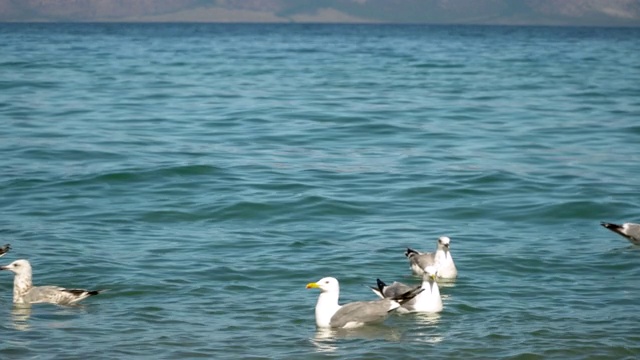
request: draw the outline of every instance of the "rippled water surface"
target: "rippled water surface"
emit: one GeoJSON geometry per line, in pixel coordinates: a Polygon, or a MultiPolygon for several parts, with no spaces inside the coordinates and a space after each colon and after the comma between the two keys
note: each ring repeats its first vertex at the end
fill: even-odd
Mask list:
{"type": "Polygon", "coordinates": [[[411,26],[245,25],[2,24],[0,36],[0,243],[11,243],[14,250],[0,260],[3,265],[21,257],[31,260],[36,284],[110,289],[79,307],[33,306],[30,310],[11,307],[12,273],[0,273],[0,358],[282,358],[583,358],[637,358],[640,354],[640,250],[598,225],[600,221],[640,221],[640,29],[623,29],[411,26]],[[432,251],[438,236],[449,235],[460,276],[454,283],[441,284],[445,311],[433,316],[393,315],[382,325],[347,331],[317,331],[313,320],[317,291],[305,290],[305,284],[328,275],[340,279],[342,301],[376,298],[368,288],[377,278],[415,283],[403,254],[406,246],[432,251]]]}

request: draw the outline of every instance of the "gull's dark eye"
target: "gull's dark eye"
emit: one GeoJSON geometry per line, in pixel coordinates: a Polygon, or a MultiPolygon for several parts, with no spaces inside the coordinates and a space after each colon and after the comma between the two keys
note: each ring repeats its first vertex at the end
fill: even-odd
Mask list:
{"type": "Polygon", "coordinates": [[[329,284],[329,281],[327,280],[326,279],[325,284],[329,284]]]}

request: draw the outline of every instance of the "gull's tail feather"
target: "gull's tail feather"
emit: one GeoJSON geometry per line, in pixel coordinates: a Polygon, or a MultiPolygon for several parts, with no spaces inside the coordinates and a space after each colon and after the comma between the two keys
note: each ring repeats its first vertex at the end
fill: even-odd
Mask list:
{"type": "Polygon", "coordinates": [[[405,256],[408,258],[410,258],[415,255],[419,255],[421,253],[417,251],[410,248],[407,248],[406,253],[405,251],[405,256]]]}
{"type": "Polygon", "coordinates": [[[605,222],[601,222],[601,226],[602,226],[610,230],[618,232],[616,231],[619,231],[622,227],[622,226],[617,224],[605,222]]]}
{"type": "Polygon", "coordinates": [[[11,248],[10,244],[6,244],[1,247],[0,248],[0,257],[5,255],[11,248]]]}
{"type": "Polygon", "coordinates": [[[632,223],[617,224],[605,222],[601,222],[601,226],[602,226],[622,236],[635,245],[640,245],[640,224],[632,223]]]}
{"type": "Polygon", "coordinates": [[[418,286],[413,289],[408,291],[393,298],[393,300],[400,304],[401,305],[404,303],[409,301],[415,297],[419,294],[425,290],[420,286],[418,286]]]}
{"type": "Polygon", "coordinates": [[[623,232],[623,226],[618,224],[611,223],[605,222],[601,222],[601,226],[602,226],[616,233],[625,237],[629,237],[623,232]]]}
{"type": "Polygon", "coordinates": [[[372,291],[379,297],[384,299],[383,289],[387,286],[382,280],[378,279],[376,279],[377,283],[377,288],[375,287],[371,287],[372,291]]]}
{"type": "Polygon", "coordinates": [[[74,296],[76,298],[71,301],[71,303],[75,303],[87,298],[91,296],[94,296],[104,292],[108,290],[96,290],[74,289],[64,289],[63,291],[68,293],[74,296]]]}

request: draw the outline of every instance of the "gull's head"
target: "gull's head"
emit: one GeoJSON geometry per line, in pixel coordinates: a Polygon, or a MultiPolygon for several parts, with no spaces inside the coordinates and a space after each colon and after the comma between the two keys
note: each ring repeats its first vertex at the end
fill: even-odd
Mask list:
{"type": "Polygon", "coordinates": [[[438,274],[438,268],[435,266],[428,266],[424,268],[424,279],[429,279],[434,280],[437,278],[438,274]]]}
{"type": "Polygon", "coordinates": [[[338,280],[332,277],[326,277],[321,279],[316,282],[308,283],[306,286],[307,289],[316,288],[320,289],[322,293],[323,292],[334,292],[339,291],[339,285],[338,280]]]}
{"type": "Polygon", "coordinates": [[[24,259],[20,259],[15,261],[8,265],[4,266],[0,266],[0,270],[8,270],[13,272],[18,275],[23,274],[31,274],[31,267],[30,262],[24,259]]]}
{"type": "Polygon", "coordinates": [[[450,238],[445,236],[442,236],[438,238],[438,248],[441,249],[447,249],[448,251],[450,244],[450,238]]]}

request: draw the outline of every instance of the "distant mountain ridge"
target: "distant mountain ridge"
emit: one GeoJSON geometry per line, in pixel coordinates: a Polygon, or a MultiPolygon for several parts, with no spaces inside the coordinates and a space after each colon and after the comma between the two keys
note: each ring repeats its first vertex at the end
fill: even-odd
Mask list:
{"type": "Polygon", "coordinates": [[[60,22],[130,21],[151,22],[157,21],[212,22],[279,22],[412,23],[498,24],[533,25],[585,25],[608,26],[640,26],[640,0],[0,0],[0,21],[9,22],[41,21],[60,22]]]}

